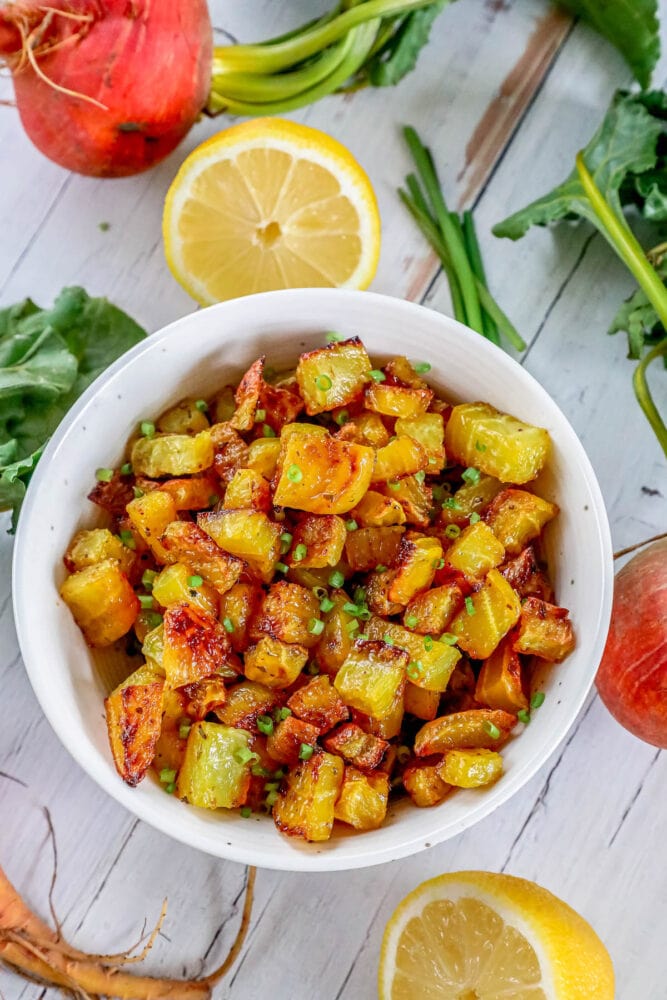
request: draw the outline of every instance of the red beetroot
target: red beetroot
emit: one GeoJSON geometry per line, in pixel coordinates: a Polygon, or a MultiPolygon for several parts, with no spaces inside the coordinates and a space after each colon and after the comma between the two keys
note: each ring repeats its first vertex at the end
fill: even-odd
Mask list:
{"type": "Polygon", "coordinates": [[[639,738],[658,747],[667,748],[667,538],[652,544],[632,558],[616,576],[614,599],[610,631],[596,682],[602,700],[619,723],[639,738]]]}
{"type": "Polygon", "coordinates": [[[48,157],[67,169],[94,176],[122,176],[141,172],[163,159],[185,136],[203,108],[211,85],[212,33],[206,0],[49,0],[43,4],[32,0],[0,1],[0,66],[3,59],[12,71],[16,101],[23,126],[34,144],[48,157]]]}

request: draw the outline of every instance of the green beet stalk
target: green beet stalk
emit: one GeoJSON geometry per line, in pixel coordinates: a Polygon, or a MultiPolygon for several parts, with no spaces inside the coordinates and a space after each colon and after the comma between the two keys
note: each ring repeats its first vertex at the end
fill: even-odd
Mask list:
{"type": "MultiPolygon", "coordinates": [[[[460,322],[467,324],[467,317],[458,278],[451,264],[451,259],[446,254],[446,263],[427,233],[426,238],[437,252],[448,281],[454,314],[455,318],[460,322]]],[[[410,174],[406,179],[406,184],[414,204],[422,215],[432,220],[427,203],[421,188],[414,174],[410,174]]],[[[399,195],[410,210],[410,202],[403,197],[403,193],[399,189],[399,195]]],[[[437,227],[433,221],[433,231],[437,238],[438,232],[437,227]]],[[[419,219],[413,212],[413,216],[419,225],[419,219]]]]}
{"type": "MultiPolygon", "coordinates": [[[[612,247],[631,272],[655,309],[663,326],[667,331],[667,291],[660,277],[648,260],[641,246],[624,219],[620,219],[611,207],[597,186],[584,161],[583,152],[576,156],[576,165],[580,180],[598,221],[598,227],[612,247]]],[[[646,375],[647,368],[657,357],[667,355],[667,340],[659,344],[642,359],[633,376],[633,385],[636,397],[664,452],[667,457],[667,428],[654,402],[648,386],[646,375]]]]}

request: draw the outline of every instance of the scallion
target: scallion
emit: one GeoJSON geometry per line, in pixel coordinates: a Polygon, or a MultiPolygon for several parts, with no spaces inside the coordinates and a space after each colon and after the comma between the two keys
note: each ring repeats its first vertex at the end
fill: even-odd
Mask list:
{"type": "Polygon", "coordinates": [[[299,543],[294,549],[292,554],[292,558],[294,562],[300,562],[306,557],[308,552],[307,547],[304,543],[299,543]]]}
{"type": "Polygon", "coordinates": [[[315,382],[316,388],[321,391],[327,391],[332,388],[332,380],[327,374],[321,374],[316,377],[315,382]]]}
{"type": "Polygon", "coordinates": [[[232,634],[235,630],[235,626],[233,622],[230,617],[226,616],[222,619],[223,626],[226,632],[232,634]]]}
{"type": "Polygon", "coordinates": [[[500,738],[501,734],[500,730],[495,724],[488,720],[484,722],[483,727],[485,731],[492,739],[497,740],[500,738]]]}
{"type": "Polygon", "coordinates": [[[188,586],[195,589],[202,586],[204,581],[200,575],[193,575],[188,578],[188,586]]]}
{"type": "Polygon", "coordinates": [[[141,435],[148,438],[152,438],[155,434],[156,430],[154,423],[149,421],[142,421],[140,427],[141,435]]]}
{"type": "Polygon", "coordinates": [[[445,529],[444,533],[446,537],[452,540],[456,538],[461,534],[461,530],[459,526],[455,524],[448,524],[445,529]]]}
{"type": "Polygon", "coordinates": [[[287,477],[291,482],[295,483],[299,483],[303,479],[303,475],[302,471],[298,465],[293,464],[288,467],[287,473],[287,477]]]}
{"type": "Polygon", "coordinates": [[[530,706],[532,710],[538,709],[542,706],[545,700],[545,692],[538,691],[533,694],[530,700],[530,706]]]}
{"type": "Polygon", "coordinates": [[[257,718],[257,727],[260,732],[267,736],[272,734],[274,729],[273,721],[269,715],[259,715],[257,718]]]}
{"type": "Polygon", "coordinates": [[[109,483],[112,479],[114,474],[114,469],[102,467],[97,469],[95,474],[97,481],[109,483]]]}
{"type": "Polygon", "coordinates": [[[386,380],[386,375],[380,370],[370,370],[367,374],[375,383],[380,383],[386,380]]]}
{"type": "Polygon", "coordinates": [[[345,581],[345,578],[342,572],[338,571],[334,571],[329,575],[328,582],[331,587],[338,589],[342,587],[345,581]]]}
{"type": "Polygon", "coordinates": [[[310,745],[305,743],[301,743],[299,751],[299,759],[303,761],[308,761],[312,757],[314,752],[314,748],[310,745]]]}
{"type": "Polygon", "coordinates": [[[462,480],[471,485],[478,485],[480,478],[480,473],[478,469],[474,467],[467,467],[461,475],[462,480]]]}
{"type": "Polygon", "coordinates": [[[313,635],[317,636],[321,635],[321,634],[324,629],[324,622],[320,619],[315,618],[311,618],[308,623],[308,632],[313,635]]]}
{"type": "Polygon", "coordinates": [[[465,605],[466,611],[469,616],[473,616],[476,612],[473,601],[472,597],[468,596],[465,599],[465,605]]]}

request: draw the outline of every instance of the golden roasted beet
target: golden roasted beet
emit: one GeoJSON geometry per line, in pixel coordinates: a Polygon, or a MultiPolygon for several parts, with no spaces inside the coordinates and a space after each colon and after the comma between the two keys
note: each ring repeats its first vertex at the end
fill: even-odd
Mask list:
{"type": "Polygon", "coordinates": [[[423,634],[439,635],[446,629],[450,621],[463,603],[463,593],[457,584],[451,583],[438,587],[434,587],[419,594],[412,598],[407,607],[403,616],[403,624],[410,623],[409,627],[413,631],[423,634]]]}
{"type": "Polygon", "coordinates": [[[470,525],[456,538],[445,554],[445,566],[456,571],[473,580],[483,578],[489,570],[498,566],[503,560],[505,551],[501,543],[490,528],[481,521],[470,525]]]}
{"type": "Polygon", "coordinates": [[[214,463],[214,471],[223,485],[228,484],[238,469],[248,464],[249,452],[249,447],[229,422],[213,424],[210,429],[210,433],[215,452],[214,463]]]}
{"type": "Polygon", "coordinates": [[[164,679],[151,668],[144,665],[117,687],[105,700],[106,720],[112,754],[117,771],[127,784],[135,786],[141,781],[152,762],[161,727],[164,684],[164,679]]]}
{"type": "Polygon", "coordinates": [[[512,647],[512,636],[507,636],[498,646],[488,659],[484,661],[476,683],[475,697],[479,703],[494,709],[502,709],[509,712],[516,712],[528,709],[528,699],[524,691],[521,663],[518,655],[512,647]]]}
{"type": "Polygon", "coordinates": [[[301,355],[296,370],[296,379],[309,416],[347,405],[360,396],[365,386],[370,380],[371,364],[367,353],[359,338],[355,337],[347,340],[332,343],[325,347],[301,355]]]}
{"type": "Polygon", "coordinates": [[[271,688],[287,688],[298,678],[308,658],[308,650],[301,645],[289,644],[266,634],[247,650],[245,656],[245,673],[248,678],[271,688]]]}
{"type": "Polygon", "coordinates": [[[393,565],[397,572],[392,581],[388,593],[389,599],[398,604],[405,605],[417,594],[427,590],[431,585],[442,558],[442,546],[436,538],[408,531],[402,538],[398,553],[393,565]]]}
{"type": "Polygon", "coordinates": [[[178,476],[193,475],[207,470],[213,465],[215,453],[210,431],[206,429],[195,435],[181,434],[157,434],[151,437],[142,437],[137,439],[131,448],[131,461],[135,474],[155,479],[166,476],[178,476]]]}
{"type": "Polygon", "coordinates": [[[535,596],[550,603],[553,599],[553,590],[545,571],[539,564],[533,548],[529,545],[518,556],[499,567],[500,572],[521,597],[535,596]]]}
{"type": "Polygon", "coordinates": [[[375,464],[371,479],[371,483],[384,483],[396,480],[428,468],[428,454],[425,448],[414,438],[404,435],[394,438],[385,446],[377,449],[375,464]]]}
{"type": "Polygon", "coordinates": [[[243,762],[243,754],[249,750],[250,734],[241,729],[205,721],[195,723],[189,732],[184,760],[178,776],[177,795],[193,805],[208,809],[235,808],[245,802],[250,782],[250,765],[248,761],[243,762]]]}
{"type": "Polygon", "coordinates": [[[471,515],[480,514],[503,488],[503,484],[497,479],[491,476],[481,475],[477,482],[467,482],[458,489],[452,496],[448,496],[442,503],[440,521],[445,524],[456,524],[462,528],[470,522],[471,515]]]}
{"type": "Polygon", "coordinates": [[[417,718],[427,721],[437,717],[440,699],[440,692],[428,690],[408,681],[404,693],[404,708],[407,713],[413,715],[417,718]]]}
{"type": "Polygon", "coordinates": [[[352,572],[364,572],[372,569],[379,565],[391,565],[398,555],[404,530],[402,526],[361,528],[348,533],[345,542],[345,555],[352,572]]]}
{"type": "Polygon", "coordinates": [[[305,515],[299,520],[294,529],[290,552],[286,557],[287,565],[304,568],[323,568],[336,566],[341,559],[348,532],[344,520],[336,515],[305,515]]]}
{"type": "Polygon", "coordinates": [[[118,536],[111,533],[107,528],[96,529],[79,531],[72,540],[64,558],[65,565],[70,572],[75,572],[109,559],[114,560],[118,563],[122,571],[127,574],[131,571],[135,562],[135,553],[124,544],[118,536]]]}
{"type": "Polygon", "coordinates": [[[376,829],[381,826],[386,816],[389,794],[389,779],[386,774],[378,773],[367,774],[347,765],[345,769],[342,787],[334,808],[334,819],[344,822],[358,830],[376,829]]]}
{"type": "Polygon", "coordinates": [[[218,592],[211,586],[205,582],[194,584],[192,571],[184,563],[175,563],[164,568],[153,581],[152,594],[155,600],[163,607],[169,607],[175,604],[186,604],[205,611],[215,616],[218,612],[220,598],[218,592]]]}
{"type": "Polygon", "coordinates": [[[504,482],[522,484],[535,479],[543,467],[549,454],[550,440],[548,432],[544,429],[526,424],[514,417],[499,411],[487,403],[463,403],[453,408],[445,432],[445,443],[448,456],[466,466],[473,467],[504,482]]]}
{"type": "Polygon", "coordinates": [[[281,692],[253,681],[245,680],[228,688],[226,703],[215,712],[221,722],[226,725],[251,731],[255,731],[258,716],[271,714],[275,708],[284,705],[284,697],[281,692]]]}
{"type": "Polygon", "coordinates": [[[255,415],[259,404],[263,380],[263,374],[265,362],[265,356],[261,356],[250,366],[241,379],[235,393],[236,410],[229,422],[233,429],[237,431],[248,431],[253,428],[255,421],[255,415]]]}
{"type": "Polygon", "coordinates": [[[439,471],[444,467],[446,460],[444,444],[444,420],[442,415],[438,413],[426,413],[414,418],[399,418],[395,425],[395,434],[400,435],[406,435],[416,440],[427,452],[427,474],[433,474],[439,471]]]}
{"type": "Polygon", "coordinates": [[[334,607],[325,613],[320,613],[326,623],[314,651],[315,660],[320,670],[329,675],[334,676],[348,655],[353,643],[351,633],[348,627],[354,620],[352,616],[343,610],[343,606],[348,602],[347,595],[342,591],[333,591],[330,598],[334,603],[334,607]]]}
{"type": "Polygon", "coordinates": [[[351,517],[355,519],[362,528],[385,527],[404,524],[407,519],[401,505],[398,501],[370,489],[358,504],[350,513],[351,517]]]}
{"type": "Polygon", "coordinates": [[[311,591],[298,584],[285,581],[279,581],[272,584],[268,591],[263,597],[259,610],[251,625],[250,638],[255,641],[265,635],[272,636],[286,643],[296,643],[308,648],[317,644],[320,638],[312,629],[312,622],[320,617],[319,600],[311,591]]]}
{"type": "Polygon", "coordinates": [[[127,515],[134,529],[150,548],[155,557],[162,562],[175,561],[170,559],[161,541],[161,537],[170,523],[175,521],[177,517],[177,511],[175,503],[169,493],[161,490],[155,490],[137,498],[127,504],[127,515]]]}
{"type": "Polygon", "coordinates": [[[183,521],[173,521],[166,528],[159,541],[165,552],[165,562],[184,562],[195,574],[200,575],[206,580],[221,594],[226,593],[238,580],[244,567],[241,560],[225,552],[196,524],[183,521]]]}
{"type": "Polygon", "coordinates": [[[425,482],[421,482],[413,476],[408,476],[395,482],[376,484],[374,488],[381,493],[398,502],[402,508],[407,522],[418,528],[428,528],[430,524],[430,514],[433,503],[432,488],[425,482]]]}
{"type": "Polygon", "coordinates": [[[349,717],[349,710],[327,676],[323,674],[315,677],[288,698],[287,705],[297,717],[309,723],[323,733],[328,732],[336,725],[349,717]]]}
{"type": "Polygon", "coordinates": [[[404,786],[413,803],[419,807],[430,807],[438,804],[444,800],[451,790],[451,786],[440,777],[439,770],[439,762],[425,762],[417,761],[410,764],[404,769],[402,777],[404,786]]]}
{"type": "Polygon", "coordinates": [[[294,508],[316,514],[340,514],[351,510],[361,499],[368,489],[373,471],[374,452],[371,448],[337,440],[325,434],[293,434],[288,437],[280,459],[281,470],[274,494],[274,504],[294,508]]]}
{"type": "Polygon", "coordinates": [[[226,488],[223,505],[225,509],[248,510],[260,511],[266,514],[272,509],[270,485],[261,473],[254,469],[248,468],[241,468],[235,472],[226,488]]]}
{"type": "Polygon", "coordinates": [[[197,523],[214,541],[221,550],[244,560],[263,582],[268,582],[272,579],[276,562],[279,562],[281,526],[270,520],[266,514],[258,510],[225,510],[198,515],[197,523]]]}
{"type": "Polygon", "coordinates": [[[345,723],[323,738],[323,745],[330,752],[340,756],[358,768],[365,771],[373,770],[379,767],[385,754],[389,747],[389,743],[385,740],[365,731],[355,723],[345,723]]]}
{"type": "Polygon", "coordinates": [[[162,663],[169,685],[174,688],[193,683],[214,674],[222,667],[236,661],[227,635],[224,629],[212,615],[202,610],[183,604],[168,607],[164,616],[164,646],[162,663]]]}
{"type": "Polygon", "coordinates": [[[130,630],[137,616],[141,605],[128,580],[115,559],[108,559],[92,565],[70,575],[59,588],[61,596],[70,609],[77,624],[81,629],[88,644],[93,647],[102,647],[110,645],[130,630]]]}
{"type": "Polygon", "coordinates": [[[485,659],[490,656],[504,636],[518,621],[521,611],[521,605],[519,597],[502,575],[493,568],[488,573],[482,588],[467,599],[464,607],[449,625],[450,631],[457,636],[457,644],[474,659],[485,659]]]}
{"type": "Polygon", "coordinates": [[[280,438],[259,438],[251,442],[247,450],[247,456],[244,463],[245,467],[255,470],[268,480],[273,477],[276,467],[281,447],[280,438]]]}
{"type": "Polygon", "coordinates": [[[539,536],[545,525],[557,515],[558,511],[557,505],[524,490],[508,489],[498,494],[485,511],[484,520],[509,554],[516,555],[532,540],[539,536]]]}
{"type": "Polygon", "coordinates": [[[391,417],[410,419],[418,417],[426,412],[433,397],[433,392],[429,389],[415,389],[401,386],[382,384],[372,384],[365,392],[365,404],[368,409],[391,417]]]}
{"type": "Polygon", "coordinates": [[[393,643],[394,648],[405,650],[410,658],[407,668],[407,677],[414,684],[427,690],[442,692],[446,690],[451,675],[461,656],[459,651],[456,647],[420,634],[416,634],[400,625],[374,617],[366,625],[366,632],[372,638],[377,639],[382,638],[393,643]]]}
{"type": "Polygon", "coordinates": [[[272,758],[281,763],[291,766],[298,764],[303,746],[311,748],[316,747],[319,731],[316,727],[292,715],[291,714],[277,724],[267,740],[267,749],[272,758]]]}
{"type": "Polygon", "coordinates": [[[317,842],[328,840],[331,834],[334,820],[334,807],[343,782],[344,766],[340,758],[327,753],[316,753],[307,761],[302,762],[288,773],[273,809],[274,820],[279,830],[290,836],[299,836],[308,841],[317,842]]]}
{"type": "Polygon", "coordinates": [[[390,435],[379,414],[364,412],[347,420],[335,435],[337,439],[349,441],[375,448],[383,448],[389,441],[390,435]]]}
{"type": "Polygon", "coordinates": [[[401,696],[405,683],[405,671],[409,661],[408,653],[381,641],[359,641],[355,643],[335,677],[334,684],[345,703],[376,719],[381,719],[391,714],[396,698],[401,696]]]}
{"type": "MultiPolygon", "coordinates": [[[[178,478],[154,483],[154,487],[168,493],[172,498],[177,510],[202,510],[210,507],[214,498],[217,494],[218,487],[215,478],[211,475],[204,475],[185,478],[178,478]]],[[[150,481],[143,479],[140,482],[144,490],[150,481]]]]}
{"type": "Polygon", "coordinates": [[[226,592],[220,599],[220,620],[228,633],[232,647],[238,654],[244,652],[249,643],[249,626],[252,618],[258,609],[263,593],[258,584],[242,583],[237,583],[226,592]]]}
{"type": "Polygon", "coordinates": [[[416,735],[414,749],[417,756],[428,756],[454,749],[482,748],[489,749],[497,749],[506,742],[517,721],[516,715],[501,710],[481,709],[472,709],[443,716],[425,724],[416,735]]]}
{"type": "Polygon", "coordinates": [[[536,656],[554,662],[560,662],[571,652],[575,644],[573,629],[567,609],[558,607],[533,597],[528,597],[522,605],[517,635],[514,642],[514,649],[521,653],[536,656]]]}
{"type": "Polygon", "coordinates": [[[197,405],[197,401],[186,399],[167,410],[156,420],[156,427],[160,432],[185,435],[186,434],[194,434],[209,428],[209,421],[204,413],[197,405]]]}
{"type": "Polygon", "coordinates": [[[503,763],[502,756],[493,750],[481,749],[470,749],[468,750],[452,750],[447,752],[438,768],[438,774],[442,780],[452,786],[464,788],[474,788],[488,785],[493,783],[499,779],[503,771],[503,763]]]}
{"type": "Polygon", "coordinates": [[[181,689],[185,702],[185,712],[187,716],[198,721],[205,719],[208,714],[219,710],[225,705],[227,694],[224,679],[220,676],[206,678],[200,681],[187,685],[181,689]]]}

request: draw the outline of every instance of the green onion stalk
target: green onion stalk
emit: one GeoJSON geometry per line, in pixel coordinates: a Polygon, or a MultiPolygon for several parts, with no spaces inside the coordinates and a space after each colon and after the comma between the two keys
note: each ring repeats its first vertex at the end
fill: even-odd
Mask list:
{"type": "Polygon", "coordinates": [[[431,22],[450,0],[340,0],[334,10],[288,34],[258,44],[238,44],[219,46],[214,49],[212,85],[206,110],[212,116],[223,112],[246,116],[259,116],[286,113],[307,105],[334,92],[381,82],[378,67],[390,60],[396,68],[389,82],[395,82],[413,67],[418,50],[426,41],[431,22]],[[422,17],[422,22],[415,21],[416,16],[422,17]]]}
{"type": "MultiPolygon", "coordinates": [[[[596,224],[611,246],[633,275],[655,309],[663,326],[667,331],[667,290],[661,278],[649,261],[643,249],[631,230],[621,211],[614,208],[601,192],[584,161],[583,153],[579,152],[576,159],[576,165],[581,183],[595,213],[596,224]]],[[[640,361],[633,375],[633,386],[637,400],[654,432],[663,451],[667,457],[667,427],[654,402],[647,380],[647,369],[653,361],[660,357],[667,357],[667,338],[658,344],[640,361]]]]}

